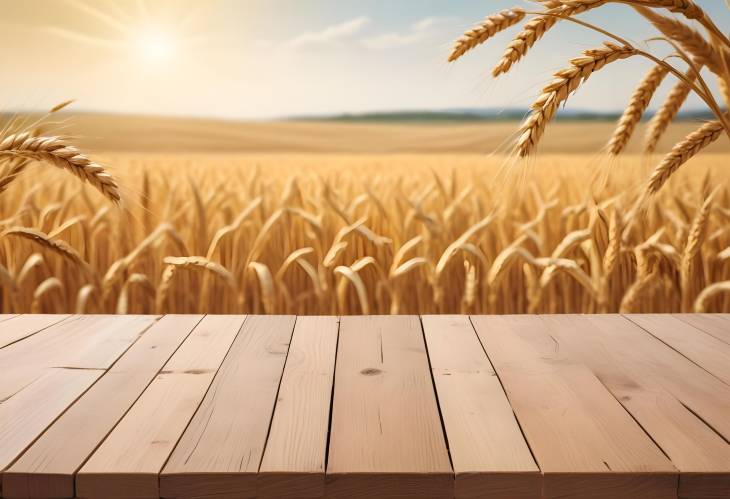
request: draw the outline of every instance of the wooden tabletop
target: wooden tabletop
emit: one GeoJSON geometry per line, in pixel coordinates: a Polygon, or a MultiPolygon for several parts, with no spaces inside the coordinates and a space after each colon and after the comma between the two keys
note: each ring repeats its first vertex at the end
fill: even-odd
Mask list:
{"type": "Polygon", "coordinates": [[[671,315],[419,316],[359,316],[333,317],[176,315],[148,316],[0,315],[0,443],[1,497],[8,498],[399,498],[730,498],[730,315],[671,315]]]}

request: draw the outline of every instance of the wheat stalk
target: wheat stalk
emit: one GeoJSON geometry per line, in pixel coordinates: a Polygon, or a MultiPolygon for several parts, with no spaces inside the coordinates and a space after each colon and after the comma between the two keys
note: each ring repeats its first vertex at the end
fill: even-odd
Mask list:
{"type": "Polygon", "coordinates": [[[204,270],[208,271],[222,279],[230,288],[236,289],[236,282],[231,272],[221,265],[215,262],[209,260],[201,256],[191,256],[189,257],[165,257],[163,261],[166,265],[181,268],[199,270],[204,270]]]}
{"type": "Polygon", "coordinates": [[[91,160],[59,137],[32,136],[29,132],[8,135],[0,144],[0,156],[26,159],[46,162],[72,173],[80,179],[89,183],[102,193],[105,197],[115,203],[121,203],[121,198],[118,186],[114,178],[101,166],[91,160]]]}
{"type": "Polygon", "coordinates": [[[713,142],[721,135],[724,130],[723,124],[719,120],[715,120],[706,123],[696,131],[687,136],[685,139],[675,145],[670,153],[666,155],[662,161],[654,170],[650,178],[647,190],[648,194],[655,194],[679,168],[691,158],[713,142]]]}
{"type": "Polygon", "coordinates": [[[730,292],[730,281],[724,281],[709,285],[700,292],[695,301],[693,307],[693,311],[697,313],[705,313],[708,311],[707,306],[709,301],[713,298],[722,293],[726,293],[730,292]]]}
{"type": "Polygon", "coordinates": [[[660,65],[656,65],[650,70],[639,84],[633,94],[628,105],[625,109],[609,142],[608,147],[609,153],[613,155],[617,155],[621,153],[626,146],[642,116],[648,107],[652,97],[661,83],[668,73],[668,69],[660,65]]]}
{"type": "Polygon", "coordinates": [[[636,48],[618,45],[610,42],[605,42],[603,47],[584,51],[584,56],[570,60],[570,67],[555,73],[556,79],[542,90],[542,94],[531,107],[533,111],[520,128],[521,133],[516,146],[520,156],[525,157],[533,151],[544,132],[547,123],[552,120],[559,107],[577,87],[594,73],[612,62],[630,57],[636,54],[636,48]]]}
{"type": "Polygon", "coordinates": [[[538,40],[562,18],[573,16],[581,13],[593,8],[600,6],[606,0],[599,0],[599,2],[591,5],[587,4],[563,5],[563,2],[549,2],[545,5],[548,9],[549,15],[536,16],[523,26],[523,30],[510,42],[504,53],[492,71],[492,75],[496,77],[509,71],[513,64],[519,61],[538,40]]]}
{"type": "Polygon", "coordinates": [[[489,16],[479,24],[464,33],[462,37],[457,40],[453,49],[448,58],[449,63],[455,61],[472,49],[483,43],[496,34],[521,21],[525,16],[524,10],[518,7],[514,7],[489,16]]]}
{"type": "Polygon", "coordinates": [[[22,227],[11,227],[0,233],[0,238],[10,236],[19,237],[30,241],[62,257],[81,269],[89,276],[93,276],[94,273],[90,266],[75,249],[62,240],[53,239],[43,232],[33,229],[22,227]]]}
{"type": "Polygon", "coordinates": [[[682,253],[680,265],[680,285],[682,292],[682,309],[687,312],[691,311],[691,307],[695,293],[695,287],[697,283],[696,277],[702,278],[695,271],[697,264],[697,260],[701,245],[703,241],[710,211],[711,202],[714,196],[714,192],[708,195],[695,216],[689,230],[686,244],[682,253]]]}
{"type": "MultiPolygon", "coordinates": [[[[657,111],[648,124],[645,139],[644,149],[646,153],[652,153],[655,151],[659,141],[671,122],[674,120],[691,91],[691,86],[680,79],[671,90],[663,104],[657,111]]],[[[695,79],[694,71],[690,70],[685,76],[691,80],[695,79]]]]}

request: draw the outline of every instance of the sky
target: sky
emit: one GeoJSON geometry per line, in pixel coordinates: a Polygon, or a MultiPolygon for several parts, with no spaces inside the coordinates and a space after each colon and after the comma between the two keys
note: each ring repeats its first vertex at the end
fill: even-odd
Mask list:
{"type": "MultiPolygon", "coordinates": [[[[528,107],[554,73],[583,50],[599,45],[606,38],[567,21],[551,31],[511,73],[494,80],[490,71],[519,26],[501,34],[454,64],[445,61],[455,38],[486,15],[515,5],[534,10],[534,5],[524,0],[24,0],[0,0],[0,55],[4,68],[0,84],[0,110],[11,111],[46,109],[66,99],[77,99],[72,110],[137,114],[153,114],[238,119],[254,119],[392,110],[528,107]]],[[[620,62],[597,74],[568,101],[572,109],[610,111],[623,108],[637,82],[651,66],[648,61],[638,58],[620,62]]],[[[662,55],[669,51],[662,42],[644,42],[657,34],[627,6],[611,4],[581,17],[662,55]]],[[[698,0],[724,31],[730,30],[730,10],[723,0],[698,0]]],[[[672,85],[668,79],[656,101],[672,85]]],[[[695,98],[688,107],[702,107],[695,98]]]]}

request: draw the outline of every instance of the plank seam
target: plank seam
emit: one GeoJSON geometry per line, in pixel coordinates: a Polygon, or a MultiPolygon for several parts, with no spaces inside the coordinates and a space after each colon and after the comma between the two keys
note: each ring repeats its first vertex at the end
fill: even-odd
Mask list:
{"type": "Polygon", "coordinates": [[[299,316],[295,316],[291,332],[289,336],[289,339],[286,356],[279,375],[279,380],[272,407],[271,408],[267,430],[266,435],[260,456],[257,468],[257,473],[260,472],[267,445],[269,440],[274,414],[278,400],[284,373],[289,359],[289,354],[291,350],[291,345],[299,316]]]}
{"type": "Polygon", "coordinates": [[[200,399],[198,405],[191,415],[183,430],[178,436],[174,445],[161,465],[157,474],[158,493],[160,489],[160,474],[165,468],[183,436],[185,434],[200,408],[203,402],[206,398],[218,375],[221,367],[227,358],[231,351],[246,323],[250,315],[246,315],[237,332],[227,349],[218,366],[215,374],[212,378],[208,386],[200,399]]]}
{"type": "MultiPolygon", "coordinates": [[[[661,343],[704,371],[719,381],[726,385],[729,385],[726,381],[719,377],[702,366],[674,347],[655,335],[650,331],[634,321],[629,317],[624,314],[620,314],[622,318],[628,321],[661,343]]],[[[703,331],[696,328],[694,328],[704,334],[708,334],[703,331]]],[[[687,324],[691,327],[695,327],[690,324],[687,324]]]]}
{"type": "MultiPolygon", "coordinates": [[[[680,321],[689,326],[700,331],[705,334],[726,344],[730,345],[730,341],[724,338],[716,336],[715,335],[684,319],[682,314],[671,314],[671,317],[675,318],[680,321]]],[[[720,316],[721,319],[725,319],[721,314],[720,316]]],[[[692,315],[697,315],[696,313],[692,315]]]]}
{"type": "MultiPolygon", "coordinates": [[[[655,445],[662,453],[674,467],[674,464],[669,456],[646,429],[634,416],[626,407],[622,402],[610,389],[597,374],[591,371],[594,376],[598,381],[611,396],[622,408],[641,429],[646,435],[655,445]]],[[[667,392],[670,396],[674,397],[674,395],[667,392]]],[[[675,398],[680,404],[682,402],[675,398]]]]}
{"type": "Polygon", "coordinates": [[[429,376],[432,383],[432,387],[433,391],[442,431],[442,435],[451,467],[452,473],[455,480],[456,473],[454,469],[453,461],[450,448],[441,407],[434,377],[428,344],[426,340],[422,318],[419,314],[418,318],[427,361],[428,362],[429,376]]]}
{"type": "MultiPolygon", "coordinates": [[[[495,375],[506,398],[510,405],[511,410],[521,434],[525,442],[533,460],[541,475],[544,477],[544,474],[540,468],[538,460],[526,435],[518,416],[515,411],[511,400],[499,373],[491,359],[484,344],[483,344],[479,335],[476,330],[476,328],[473,323],[471,315],[467,315],[468,319],[474,333],[495,375]]],[[[544,487],[544,479],[543,479],[540,487],[544,487]]]]}
{"type": "Polygon", "coordinates": [[[338,316],[337,321],[337,337],[335,347],[335,359],[332,374],[332,383],[329,407],[327,435],[325,453],[324,473],[326,478],[329,461],[329,454],[331,439],[331,433],[333,414],[334,400],[336,377],[337,360],[339,347],[341,320],[341,316],[338,316]]]}
{"type": "MultiPolygon", "coordinates": [[[[57,321],[50,324],[38,330],[28,334],[11,342],[0,347],[0,349],[6,348],[19,342],[29,338],[37,334],[50,328],[58,325],[66,321],[78,317],[75,315],[66,315],[65,317],[61,318],[57,321]]],[[[22,316],[17,314],[16,316],[10,317],[4,320],[13,319],[22,316]]]]}
{"type": "MultiPolygon", "coordinates": [[[[42,431],[32,439],[32,441],[16,456],[9,463],[5,469],[9,469],[31,448],[46,432],[51,427],[81,398],[105,375],[103,373],[92,383],[68,404],[42,431]]],[[[123,352],[110,364],[109,368],[104,370],[105,373],[115,365],[143,335],[148,330],[157,322],[156,318],[152,323],[140,331],[140,332],[123,352]]],[[[73,317],[78,317],[74,315],[73,317]]],[[[56,369],[52,367],[51,369],[56,369]]]]}
{"type": "MultiPolygon", "coordinates": [[[[160,373],[164,366],[181,347],[192,333],[198,326],[205,316],[202,316],[198,322],[192,327],[188,333],[171,353],[169,357],[162,362],[159,370],[151,377],[149,381],[134,400],[113,425],[102,439],[97,443],[89,454],[85,459],[83,459],[80,465],[74,472],[73,487],[75,497],[77,495],[76,486],[76,481],[75,477],[78,472],[88,461],[92,456],[106,440],[126,416],[160,373]]],[[[159,319],[153,324],[159,323],[159,319]]],[[[105,376],[102,376],[98,379],[100,380],[105,376]]],[[[109,370],[113,368],[112,364],[109,370]]],[[[123,354],[120,359],[125,355],[123,354]]]]}
{"type": "MultiPolygon", "coordinates": [[[[654,444],[667,459],[668,461],[675,469],[677,477],[676,484],[676,496],[680,498],[680,483],[681,471],[678,469],[669,456],[647,430],[621,402],[605,384],[601,378],[594,373],[595,377],[606,390],[619,404],[622,408],[637,425],[642,431],[654,444]]],[[[684,406],[681,401],[677,399],[678,402],[684,406]]],[[[691,410],[690,412],[694,414],[691,410]]]]}
{"type": "Polygon", "coordinates": [[[22,314],[8,314],[8,316],[4,318],[0,318],[0,322],[3,322],[17,317],[22,314]]]}
{"type": "MultiPolygon", "coordinates": [[[[679,472],[669,456],[646,429],[625,406],[622,402],[611,390],[604,382],[599,375],[594,372],[588,364],[583,364],[600,384],[629,416],[667,459],[678,472],[679,472]]],[[[540,317],[541,322],[542,322],[547,330],[551,332],[552,328],[551,325],[546,322],[540,317]]],[[[672,396],[676,400],[681,403],[681,401],[668,391],[667,394],[672,396]]]]}
{"type": "Polygon", "coordinates": [[[729,440],[717,430],[707,421],[700,415],[690,407],[683,402],[682,400],[678,399],[678,402],[713,432],[718,436],[724,441],[730,445],[730,440],[729,440]]]}

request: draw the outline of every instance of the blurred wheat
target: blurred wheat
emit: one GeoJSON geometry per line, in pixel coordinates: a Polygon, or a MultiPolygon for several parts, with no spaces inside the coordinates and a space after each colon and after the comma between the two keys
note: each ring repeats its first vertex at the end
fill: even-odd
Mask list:
{"type": "Polygon", "coordinates": [[[240,157],[214,156],[180,156],[112,157],[125,192],[123,210],[62,171],[44,169],[41,184],[31,166],[0,197],[0,311],[5,312],[154,313],[181,312],[232,312],[322,314],[394,313],[658,312],[702,310],[730,312],[730,188],[710,188],[725,181],[726,157],[708,155],[695,167],[675,174],[655,198],[642,206],[641,180],[644,174],[638,158],[616,168],[604,189],[588,192],[593,179],[582,155],[543,157],[522,191],[507,191],[497,174],[503,159],[462,156],[304,156],[240,157]]]}

